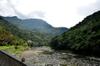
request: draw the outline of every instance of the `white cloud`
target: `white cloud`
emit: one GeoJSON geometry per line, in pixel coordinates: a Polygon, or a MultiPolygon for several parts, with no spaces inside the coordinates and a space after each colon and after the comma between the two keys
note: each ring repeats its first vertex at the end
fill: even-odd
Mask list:
{"type": "Polygon", "coordinates": [[[10,16],[8,15],[13,16],[15,15],[15,14],[13,10],[8,3],[7,0],[0,0],[0,15],[6,16],[10,16]]]}
{"type": "MultiPolygon", "coordinates": [[[[34,18],[32,17],[40,18],[45,20],[50,24],[57,27],[61,26],[70,27],[74,26],[76,24],[80,21],[86,16],[87,16],[87,14],[83,15],[81,14],[84,14],[85,10],[86,11],[90,11],[88,9],[86,10],[82,9],[85,7],[88,7],[92,5],[94,8],[95,5],[92,4],[95,4],[96,2],[96,0],[10,0],[17,12],[21,13],[21,14],[26,16],[29,17],[34,18]],[[84,10],[84,11],[80,11],[80,9],[83,10],[84,10]]],[[[4,2],[3,4],[5,4],[4,2]]],[[[90,14],[89,12],[88,14],[90,14]]],[[[92,8],[91,9],[92,11],[92,8]]]]}
{"type": "Polygon", "coordinates": [[[96,1],[87,6],[88,5],[83,6],[78,9],[78,13],[81,15],[85,16],[93,13],[99,10],[100,10],[100,0],[96,0],[96,1]]]}

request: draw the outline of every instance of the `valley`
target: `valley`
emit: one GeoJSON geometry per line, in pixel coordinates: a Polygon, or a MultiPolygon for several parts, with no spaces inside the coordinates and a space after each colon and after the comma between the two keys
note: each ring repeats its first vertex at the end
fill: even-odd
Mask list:
{"type": "Polygon", "coordinates": [[[82,22],[80,22],[74,26],[69,29],[64,27],[54,27],[50,25],[45,21],[40,19],[27,19],[23,20],[16,17],[17,16],[10,17],[6,17],[0,16],[0,50],[5,51],[11,54],[12,55],[16,56],[20,61],[24,61],[22,62],[28,65],[26,66],[100,66],[100,29],[100,11],[99,11],[90,15],[85,18],[84,18],[82,22]],[[22,60],[23,59],[25,60],[22,60]]]}

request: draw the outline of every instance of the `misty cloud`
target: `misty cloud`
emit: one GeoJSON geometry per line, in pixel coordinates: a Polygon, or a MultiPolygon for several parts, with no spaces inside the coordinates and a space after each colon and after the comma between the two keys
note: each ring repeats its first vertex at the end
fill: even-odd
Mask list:
{"type": "Polygon", "coordinates": [[[29,16],[27,17],[34,18],[44,18],[45,17],[45,13],[41,11],[34,11],[26,16],[29,16]]]}
{"type": "Polygon", "coordinates": [[[13,9],[9,4],[7,1],[8,0],[0,0],[0,15],[6,16],[10,16],[8,15],[13,16],[15,15],[15,13],[13,9]]]}
{"type": "Polygon", "coordinates": [[[89,15],[99,10],[100,10],[100,0],[96,0],[96,2],[92,4],[85,6],[81,7],[78,9],[78,13],[83,16],[89,15]]]}
{"type": "MultiPolygon", "coordinates": [[[[28,18],[24,15],[17,11],[15,7],[16,4],[14,4],[14,2],[12,3],[11,0],[0,0],[0,15],[2,15],[2,16],[18,16],[18,17],[23,19],[23,18],[28,18]],[[14,4],[14,5],[13,4],[14,4]]],[[[18,0],[15,1],[17,3],[18,0]]]]}
{"type": "Polygon", "coordinates": [[[97,0],[97,2],[95,4],[98,9],[100,9],[100,0],[97,0]]]}
{"type": "Polygon", "coordinates": [[[56,27],[64,27],[62,26],[68,27],[68,28],[73,26],[83,19],[85,17],[88,15],[89,15],[94,12],[100,10],[100,0],[0,0],[0,15],[5,16],[18,16],[18,17],[23,19],[28,18],[38,18],[43,19],[49,23],[50,24],[56,27]]]}

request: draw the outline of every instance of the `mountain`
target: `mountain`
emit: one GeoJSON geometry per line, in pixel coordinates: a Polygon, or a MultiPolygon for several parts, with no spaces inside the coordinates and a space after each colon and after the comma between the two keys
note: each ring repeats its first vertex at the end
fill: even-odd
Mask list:
{"type": "Polygon", "coordinates": [[[29,46],[37,46],[48,45],[49,41],[50,43],[51,38],[53,38],[53,37],[61,34],[66,31],[67,31],[67,28],[62,27],[60,28],[55,28],[50,25],[44,21],[40,19],[23,19],[25,20],[20,19],[15,16],[13,17],[3,17],[4,20],[8,22],[8,23],[13,25],[15,27],[13,28],[12,29],[11,28],[12,26],[7,27],[10,28],[9,31],[10,29],[10,33],[11,32],[15,35],[20,37],[21,38],[22,38],[26,41],[28,42],[29,46]]]}
{"type": "Polygon", "coordinates": [[[99,12],[95,12],[94,14],[88,16],[81,22],[75,26],[71,28],[66,32],[61,35],[57,36],[52,39],[51,44],[50,44],[53,49],[58,50],[70,50],[76,53],[78,53],[84,55],[89,55],[93,56],[92,55],[96,56],[100,56],[99,52],[100,54],[100,11],[97,11],[99,12]]]}
{"type": "Polygon", "coordinates": [[[18,28],[25,30],[32,31],[33,32],[37,32],[37,31],[41,33],[54,34],[56,35],[61,34],[67,30],[68,29],[63,27],[59,28],[55,28],[50,25],[45,21],[40,19],[23,19],[23,20],[18,18],[15,16],[13,17],[4,17],[4,19],[13,24],[17,26],[18,26],[18,28]]]}
{"type": "Polygon", "coordinates": [[[5,40],[9,40],[6,42],[8,46],[9,44],[14,45],[21,43],[19,44],[23,45],[23,43],[22,42],[27,42],[25,44],[27,43],[29,47],[30,45],[30,47],[35,45],[40,46],[41,45],[45,45],[49,42],[47,41],[51,39],[48,38],[52,38],[47,34],[45,35],[38,32],[33,32],[25,30],[20,29],[15,25],[5,20],[4,21],[4,17],[0,16],[0,24],[1,32],[3,33],[0,33],[1,39],[1,43],[0,44],[4,44],[5,40]],[[12,42],[19,42],[19,43],[10,43],[12,42]],[[9,37],[13,35],[15,37],[9,37]],[[21,42],[20,42],[21,40],[23,41],[21,42]],[[31,41],[31,43],[28,42],[31,41]],[[11,42],[9,42],[10,40],[11,42]],[[10,34],[7,34],[8,33],[10,34]],[[13,40],[14,39],[16,40],[13,40]]]}
{"type": "Polygon", "coordinates": [[[18,29],[17,30],[16,27],[6,21],[0,16],[0,46],[3,46],[8,45],[6,46],[11,45],[16,45],[14,46],[21,45],[25,45],[26,43],[23,39],[13,34],[11,31],[16,29],[17,31],[18,29]]]}

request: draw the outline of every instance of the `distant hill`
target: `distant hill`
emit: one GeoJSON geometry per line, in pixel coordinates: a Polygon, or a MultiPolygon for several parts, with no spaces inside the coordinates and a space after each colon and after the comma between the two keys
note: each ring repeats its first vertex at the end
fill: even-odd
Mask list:
{"type": "Polygon", "coordinates": [[[88,16],[81,22],[75,26],[71,28],[66,32],[59,36],[56,36],[56,37],[52,39],[51,43],[51,47],[56,50],[71,50],[77,53],[79,53],[83,55],[93,55],[100,56],[99,52],[100,54],[100,11],[97,11],[99,12],[95,12],[94,14],[88,16]]]}
{"type": "Polygon", "coordinates": [[[23,19],[23,20],[18,18],[15,16],[13,17],[4,17],[4,19],[13,24],[17,26],[18,26],[18,28],[25,30],[32,31],[33,32],[37,32],[37,31],[41,33],[54,34],[56,35],[61,34],[66,31],[67,31],[67,28],[62,27],[60,28],[55,28],[53,27],[45,21],[40,19],[23,19]]]}
{"type": "Polygon", "coordinates": [[[25,20],[20,19],[15,16],[16,17],[2,17],[4,21],[5,20],[6,21],[7,23],[6,23],[5,23],[7,27],[7,24],[8,23],[9,24],[11,24],[11,26],[8,26],[8,28],[10,31],[10,32],[19,37],[22,38],[29,43],[30,46],[39,46],[48,45],[49,41],[50,43],[51,38],[53,38],[53,37],[61,34],[65,32],[66,30],[67,32],[67,28],[62,27],[60,28],[55,28],[50,25],[44,21],[40,19],[23,19],[25,20]],[[12,27],[13,26],[15,27],[12,27]]]}

